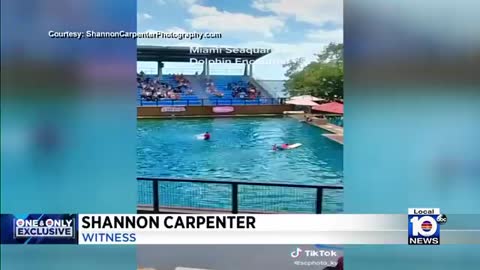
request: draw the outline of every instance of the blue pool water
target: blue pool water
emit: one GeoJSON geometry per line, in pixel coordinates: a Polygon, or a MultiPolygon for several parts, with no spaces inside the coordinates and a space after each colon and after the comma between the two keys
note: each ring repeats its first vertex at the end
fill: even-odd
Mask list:
{"type": "MultiPolygon", "coordinates": [[[[310,184],[342,184],[343,174],[343,147],[321,135],[325,131],[290,118],[219,118],[209,119],[138,120],[138,129],[137,160],[138,176],[182,178],[198,178],[212,180],[234,180],[262,182],[276,182],[310,184]],[[285,143],[303,143],[301,147],[293,150],[276,152],[271,150],[273,144],[285,143]],[[198,140],[196,136],[208,131],[213,135],[211,141],[198,140]]],[[[269,188],[245,186],[239,186],[240,207],[252,209],[259,208],[275,211],[311,212],[314,207],[314,191],[301,189],[269,188]]],[[[160,184],[161,194],[161,205],[206,207],[211,208],[228,208],[231,201],[230,195],[225,186],[213,184],[162,183],[160,184]]],[[[340,212],[343,206],[341,191],[325,190],[324,212],[340,212]]],[[[151,191],[146,183],[139,183],[139,204],[151,204],[151,191]]]]}
{"type": "Polygon", "coordinates": [[[332,124],[343,127],[343,116],[331,116],[327,117],[328,121],[332,124]]]}

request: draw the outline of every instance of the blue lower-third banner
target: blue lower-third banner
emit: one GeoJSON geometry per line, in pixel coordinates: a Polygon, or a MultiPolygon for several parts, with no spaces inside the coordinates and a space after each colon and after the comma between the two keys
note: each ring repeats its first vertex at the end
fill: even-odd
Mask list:
{"type": "Polygon", "coordinates": [[[29,214],[25,215],[1,214],[0,217],[1,226],[0,237],[0,244],[78,244],[78,214],[29,214]]]}

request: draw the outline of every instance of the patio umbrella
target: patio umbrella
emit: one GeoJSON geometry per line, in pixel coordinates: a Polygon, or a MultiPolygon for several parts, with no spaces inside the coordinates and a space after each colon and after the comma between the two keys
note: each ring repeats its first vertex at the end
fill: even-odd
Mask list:
{"type": "Polygon", "coordinates": [[[293,100],[303,100],[318,101],[322,101],[325,99],[315,97],[310,95],[303,95],[299,96],[295,96],[290,99],[293,100]]]}
{"type": "Polygon", "coordinates": [[[306,107],[318,106],[319,104],[314,102],[310,100],[302,99],[292,99],[285,102],[288,104],[290,104],[300,106],[308,106],[306,107]]]}
{"type": "Polygon", "coordinates": [[[329,102],[331,103],[326,103],[312,107],[313,110],[331,113],[338,114],[343,114],[344,112],[343,104],[342,103],[334,102],[329,102]]]}

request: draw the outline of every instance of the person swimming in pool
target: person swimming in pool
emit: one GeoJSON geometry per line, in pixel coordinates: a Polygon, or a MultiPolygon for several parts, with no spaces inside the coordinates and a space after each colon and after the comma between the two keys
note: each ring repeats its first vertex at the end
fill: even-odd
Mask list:
{"type": "Polygon", "coordinates": [[[211,137],[208,131],[206,132],[205,132],[204,136],[203,134],[204,140],[210,140],[210,136],[211,137]]]}
{"type": "Polygon", "coordinates": [[[278,146],[275,144],[273,145],[273,149],[274,151],[281,150],[279,151],[284,150],[288,149],[289,144],[285,144],[287,143],[280,145],[282,146],[278,146]]]}

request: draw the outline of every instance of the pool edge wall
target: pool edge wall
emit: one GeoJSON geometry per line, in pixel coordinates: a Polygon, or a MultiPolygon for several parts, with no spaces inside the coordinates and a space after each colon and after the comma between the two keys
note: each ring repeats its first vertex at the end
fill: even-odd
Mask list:
{"type": "Polygon", "coordinates": [[[142,107],[137,107],[137,118],[166,118],[174,116],[177,117],[207,117],[250,116],[279,115],[283,115],[284,111],[292,111],[295,106],[286,104],[288,105],[253,105],[231,106],[197,106],[175,107],[170,106],[162,107],[150,107],[146,106],[142,107]],[[224,111],[214,112],[214,108],[234,108],[231,112],[224,111]],[[183,111],[172,112],[170,108],[182,108],[183,111]]]}

